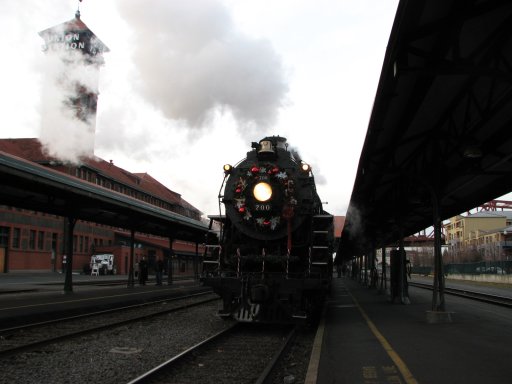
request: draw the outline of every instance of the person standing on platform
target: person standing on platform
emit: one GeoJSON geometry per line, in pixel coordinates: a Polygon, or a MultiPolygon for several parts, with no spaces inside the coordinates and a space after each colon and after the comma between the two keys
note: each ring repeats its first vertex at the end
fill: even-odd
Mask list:
{"type": "Polygon", "coordinates": [[[139,282],[141,285],[145,285],[148,277],[148,266],[144,256],[139,262],[139,282]]]}
{"type": "Polygon", "coordinates": [[[139,270],[139,266],[140,262],[138,262],[138,261],[134,263],[134,275],[136,279],[140,280],[139,270]]]}
{"type": "Polygon", "coordinates": [[[162,279],[164,268],[164,264],[163,260],[159,259],[156,263],[156,285],[162,285],[162,279]]]}

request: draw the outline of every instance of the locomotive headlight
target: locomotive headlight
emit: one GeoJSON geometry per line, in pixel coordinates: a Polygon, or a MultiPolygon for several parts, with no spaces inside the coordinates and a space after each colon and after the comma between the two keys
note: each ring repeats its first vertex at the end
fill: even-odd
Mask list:
{"type": "Polygon", "coordinates": [[[303,172],[307,173],[311,171],[311,166],[308,164],[304,162],[301,162],[301,168],[303,172]]]}
{"type": "Polygon", "coordinates": [[[226,174],[230,174],[232,170],[232,166],[229,164],[225,164],[223,167],[223,169],[225,173],[226,174]]]}
{"type": "Polygon", "coordinates": [[[254,197],[260,202],[265,202],[269,200],[271,198],[272,194],[272,188],[268,183],[264,182],[260,182],[254,186],[253,193],[254,197]]]}

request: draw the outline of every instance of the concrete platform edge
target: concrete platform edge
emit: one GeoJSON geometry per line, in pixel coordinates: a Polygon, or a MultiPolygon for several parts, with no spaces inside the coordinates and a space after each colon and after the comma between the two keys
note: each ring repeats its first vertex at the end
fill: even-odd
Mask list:
{"type": "Polygon", "coordinates": [[[311,355],[305,380],[304,384],[316,384],[317,382],[318,372],[322,347],[323,338],[325,327],[325,316],[327,308],[325,304],[323,309],[320,323],[317,330],[313,344],[311,355]]]}

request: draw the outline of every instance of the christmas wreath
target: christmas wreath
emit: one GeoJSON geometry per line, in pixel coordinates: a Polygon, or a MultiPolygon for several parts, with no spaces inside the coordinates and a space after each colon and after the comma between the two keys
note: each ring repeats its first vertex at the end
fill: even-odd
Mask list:
{"type": "Polygon", "coordinates": [[[280,228],[281,224],[292,217],[294,213],[294,208],[297,202],[294,195],[295,189],[294,182],[286,170],[280,168],[273,164],[266,164],[262,165],[254,165],[241,173],[238,180],[234,185],[234,208],[245,222],[255,225],[257,229],[274,231],[280,228]],[[257,197],[261,192],[263,197],[257,197]]]}

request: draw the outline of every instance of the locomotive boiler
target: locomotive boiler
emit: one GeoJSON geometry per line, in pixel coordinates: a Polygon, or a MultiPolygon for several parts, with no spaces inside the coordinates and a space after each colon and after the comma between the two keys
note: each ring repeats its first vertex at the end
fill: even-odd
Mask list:
{"type": "Polygon", "coordinates": [[[206,243],[201,280],[222,297],[222,306],[218,315],[234,318],[239,321],[270,322],[290,322],[309,319],[320,310],[324,298],[330,289],[332,273],[333,216],[325,211],[318,195],[311,167],[290,150],[285,138],[273,135],[253,144],[246,157],[235,166],[224,165],[224,178],[219,194],[219,207],[224,206],[225,214],[209,216],[211,230],[206,243]]]}

